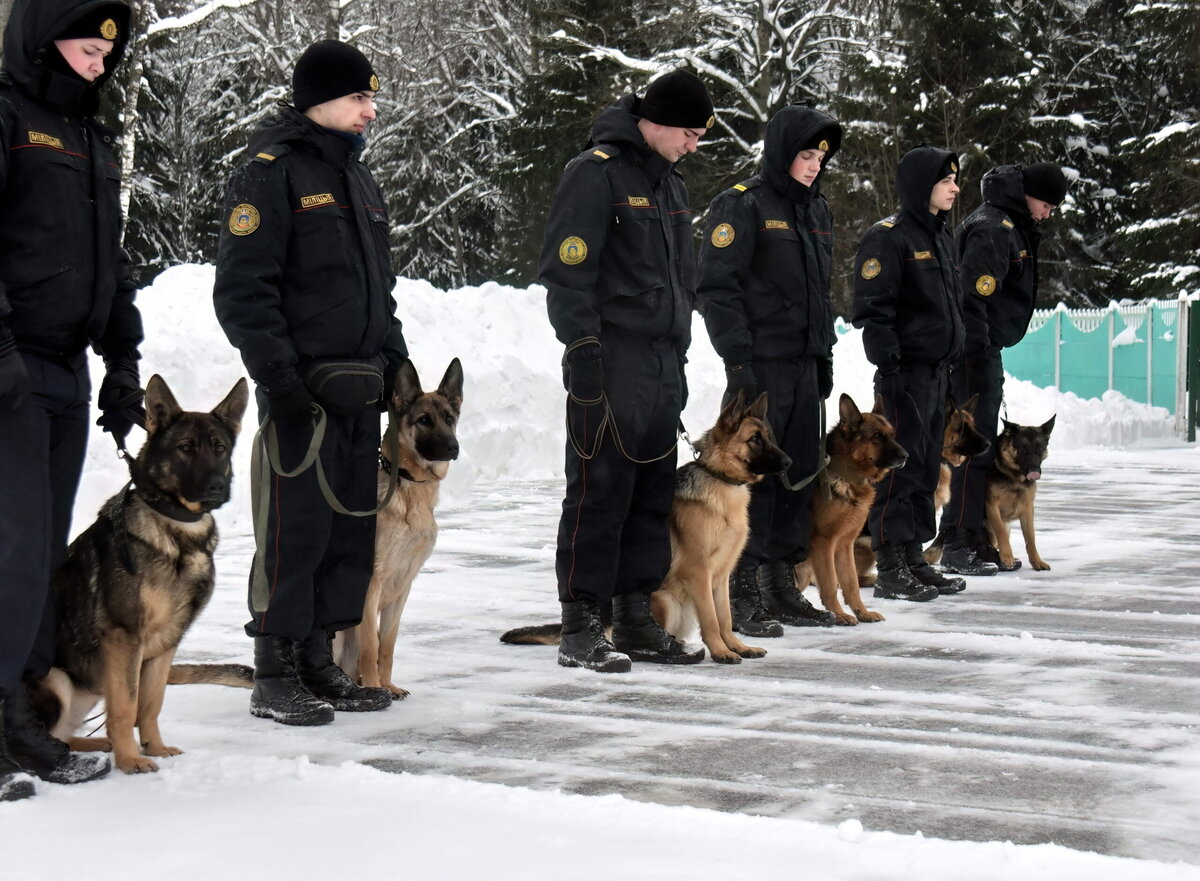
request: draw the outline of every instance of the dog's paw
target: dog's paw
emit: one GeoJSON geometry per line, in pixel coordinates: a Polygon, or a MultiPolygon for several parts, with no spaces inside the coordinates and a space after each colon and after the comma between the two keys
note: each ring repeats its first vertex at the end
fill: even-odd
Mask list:
{"type": "Polygon", "coordinates": [[[885,620],[884,616],[882,614],[868,610],[864,608],[856,613],[858,621],[864,623],[874,623],[885,620]]]}
{"type": "Polygon", "coordinates": [[[737,649],[737,654],[743,658],[759,658],[764,657],[768,652],[764,649],[759,647],[743,646],[737,649]]]}
{"type": "Polygon", "coordinates": [[[720,652],[714,652],[710,651],[711,658],[717,663],[724,664],[739,664],[742,660],[741,656],[733,652],[727,650],[720,652]]]}
{"type": "Polygon", "coordinates": [[[410,695],[410,692],[398,686],[389,683],[386,687],[391,694],[394,701],[402,700],[410,695]]]}
{"type": "Polygon", "coordinates": [[[114,763],[118,769],[127,774],[150,773],[159,771],[158,765],[151,759],[147,757],[139,755],[132,756],[116,756],[114,763]]]}
{"type": "Polygon", "coordinates": [[[183,751],[179,748],[160,743],[154,744],[143,744],[143,754],[147,756],[162,757],[169,757],[183,754],[183,751]]]}
{"type": "Polygon", "coordinates": [[[843,626],[852,626],[857,625],[859,619],[854,615],[841,611],[839,612],[835,612],[836,624],[843,626]]]}
{"type": "Polygon", "coordinates": [[[1040,558],[1030,558],[1030,567],[1036,571],[1050,571],[1051,567],[1043,560],[1040,558]]]}

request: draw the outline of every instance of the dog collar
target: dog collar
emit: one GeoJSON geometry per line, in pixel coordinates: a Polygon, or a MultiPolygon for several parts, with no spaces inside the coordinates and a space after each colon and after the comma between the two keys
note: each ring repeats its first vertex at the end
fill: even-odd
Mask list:
{"type": "Polygon", "coordinates": [[[139,498],[150,508],[161,515],[175,521],[190,523],[198,522],[204,517],[206,512],[196,513],[178,504],[165,499],[151,499],[139,493],[139,498]]]}
{"type": "Polygon", "coordinates": [[[699,468],[715,479],[728,485],[735,486],[744,486],[748,484],[748,481],[743,481],[737,480],[715,470],[700,461],[695,462],[699,468]]]}
{"type": "Polygon", "coordinates": [[[423,483],[428,481],[417,480],[407,469],[397,467],[381,452],[379,456],[379,468],[389,475],[395,470],[397,476],[414,483],[423,483]]]}

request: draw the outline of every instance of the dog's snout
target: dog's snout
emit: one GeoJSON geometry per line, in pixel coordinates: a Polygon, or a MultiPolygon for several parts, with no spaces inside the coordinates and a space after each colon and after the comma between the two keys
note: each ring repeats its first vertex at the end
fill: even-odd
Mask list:
{"type": "Polygon", "coordinates": [[[789,470],[792,464],[792,460],[786,453],[782,453],[778,473],[783,474],[789,470]]]}

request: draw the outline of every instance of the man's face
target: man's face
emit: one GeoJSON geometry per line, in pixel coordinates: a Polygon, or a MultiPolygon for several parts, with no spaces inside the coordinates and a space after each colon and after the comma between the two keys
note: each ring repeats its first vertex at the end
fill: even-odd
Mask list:
{"type": "Polygon", "coordinates": [[[952,173],[937,182],[932,189],[929,205],[930,212],[935,214],[941,211],[951,211],[960,190],[956,182],[956,174],[952,173]]]}
{"type": "Polygon", "coordinates": [[[1028,209],[1031,217],[1034,221],[1039,223],[1048,219],[1051,215],[1056,206],[1050,203],[1026,195],[1025,197],[1028,209]]]}
{"type": "Polygon", "coordinates": [[[87,37],[57,40],[53,41],[56,47],[67,63],[76,74],[88,82],[94,82],[105,70],[105,58],[114,50],[115,42],[98,37],[87,37]]]}
{"type": "Polygon", "coordinates": [[[349,94],[314,106],[305,111],[305,115],[319,125],[337,131],[362,135],[365,131],[368,123],[376,118],[374,99],[377,93],[373,91],[362,91],[349,94]]]}
{"type": "Polygon", "coordinates": [[[796,154],[789,168],[789,174],[792,178],[806,186],[811,186],[820,172],[827,151],[816,149],[806,149],[796,154]]]}
{"type": "Polygon", "coordinates": [[[677,127],[660,125],[641,118],[637,123],[648,146],[667,161],[673,164],[698,149],[698,142],[708,129],[701,127],[677,127]]]}

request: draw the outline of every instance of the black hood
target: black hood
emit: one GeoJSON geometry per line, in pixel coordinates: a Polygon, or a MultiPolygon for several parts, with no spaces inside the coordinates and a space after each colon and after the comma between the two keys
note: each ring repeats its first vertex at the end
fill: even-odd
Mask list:
{"type": "MultiPolygon", "coordinates": [[[[906,153],[901,159],[897,173],[896,188],[899,195],[902,212],[911,216],[928,227],[935,216],[928,211],[933,187],[943,176],[941,172],[947,161],[951,160],[959,167],[958,155],[951,151],[926,145],[922,145],[906,153]]],[[[947,212],[938,212],[936,217],[944,222],[947,212]]]]}
{"type": "Polygon", "coordinates": [[[762,174],[767,183],[782,194],[796,201],[806,201],[819,191],[826,167],[839,148],[842,136],[841,126],[832,116],[802,104],[792,104],[777,112],[768,123],[764,139],[762,174]],[[822,163],[822,167],[811,188],[790,177],[789,171],[792,161],[805,145],[823,130],[829,130],[830,146],[822,163]]]}
{"type": "Polygon", "coordinates": [[[1012,218],[1024,220],[1030,217],[1027,203],[1025,197],[1024,184],[1021,167],[1017,165],[1005,165],[993,169],[985,174],[981,183],[981,189],[984,201],[1008,213],[1012,218]]]}
{"type": "Polygon", "coordinates": [[[303,147],[335,165],[343,165],[349,158],[357,156],[365,140],[358,136],[348,136],[320,126],[293,107],[280,102],[279,112],[263,120],[252,134],[248,142],[247,153],[251,158],[268,148],[279,145],[288,145],[294,148],[303,147]]]}
{"type": "Polygon", "coordinates": [[[647,173],[657,179],[671,168],[671,164],[648,146],[639,128],[637,112],[640,102],[638,97],[631,94],[624,97],[601,112],[593,125],[590,145],[604,143],[628,147],[647,173]]]}
{"type": "Polygon", "coordinates": [[[125,0],[15,0],[4,34],[4,66],[13,80],[36,98],[69,109],[81,109],[86,115],[95,111],[99,90],[109,78],[125,53],[129,37],[129,8],[125,0]],[[44,53],[57,51],[52,41],[71,24],[86,14],[105,6],[116,6],[123,10],[123,19],[119,24],[119,33],[112,52],[106,59],[104,72],[92,83],[55,71],[44,62],[44,53]]]}

